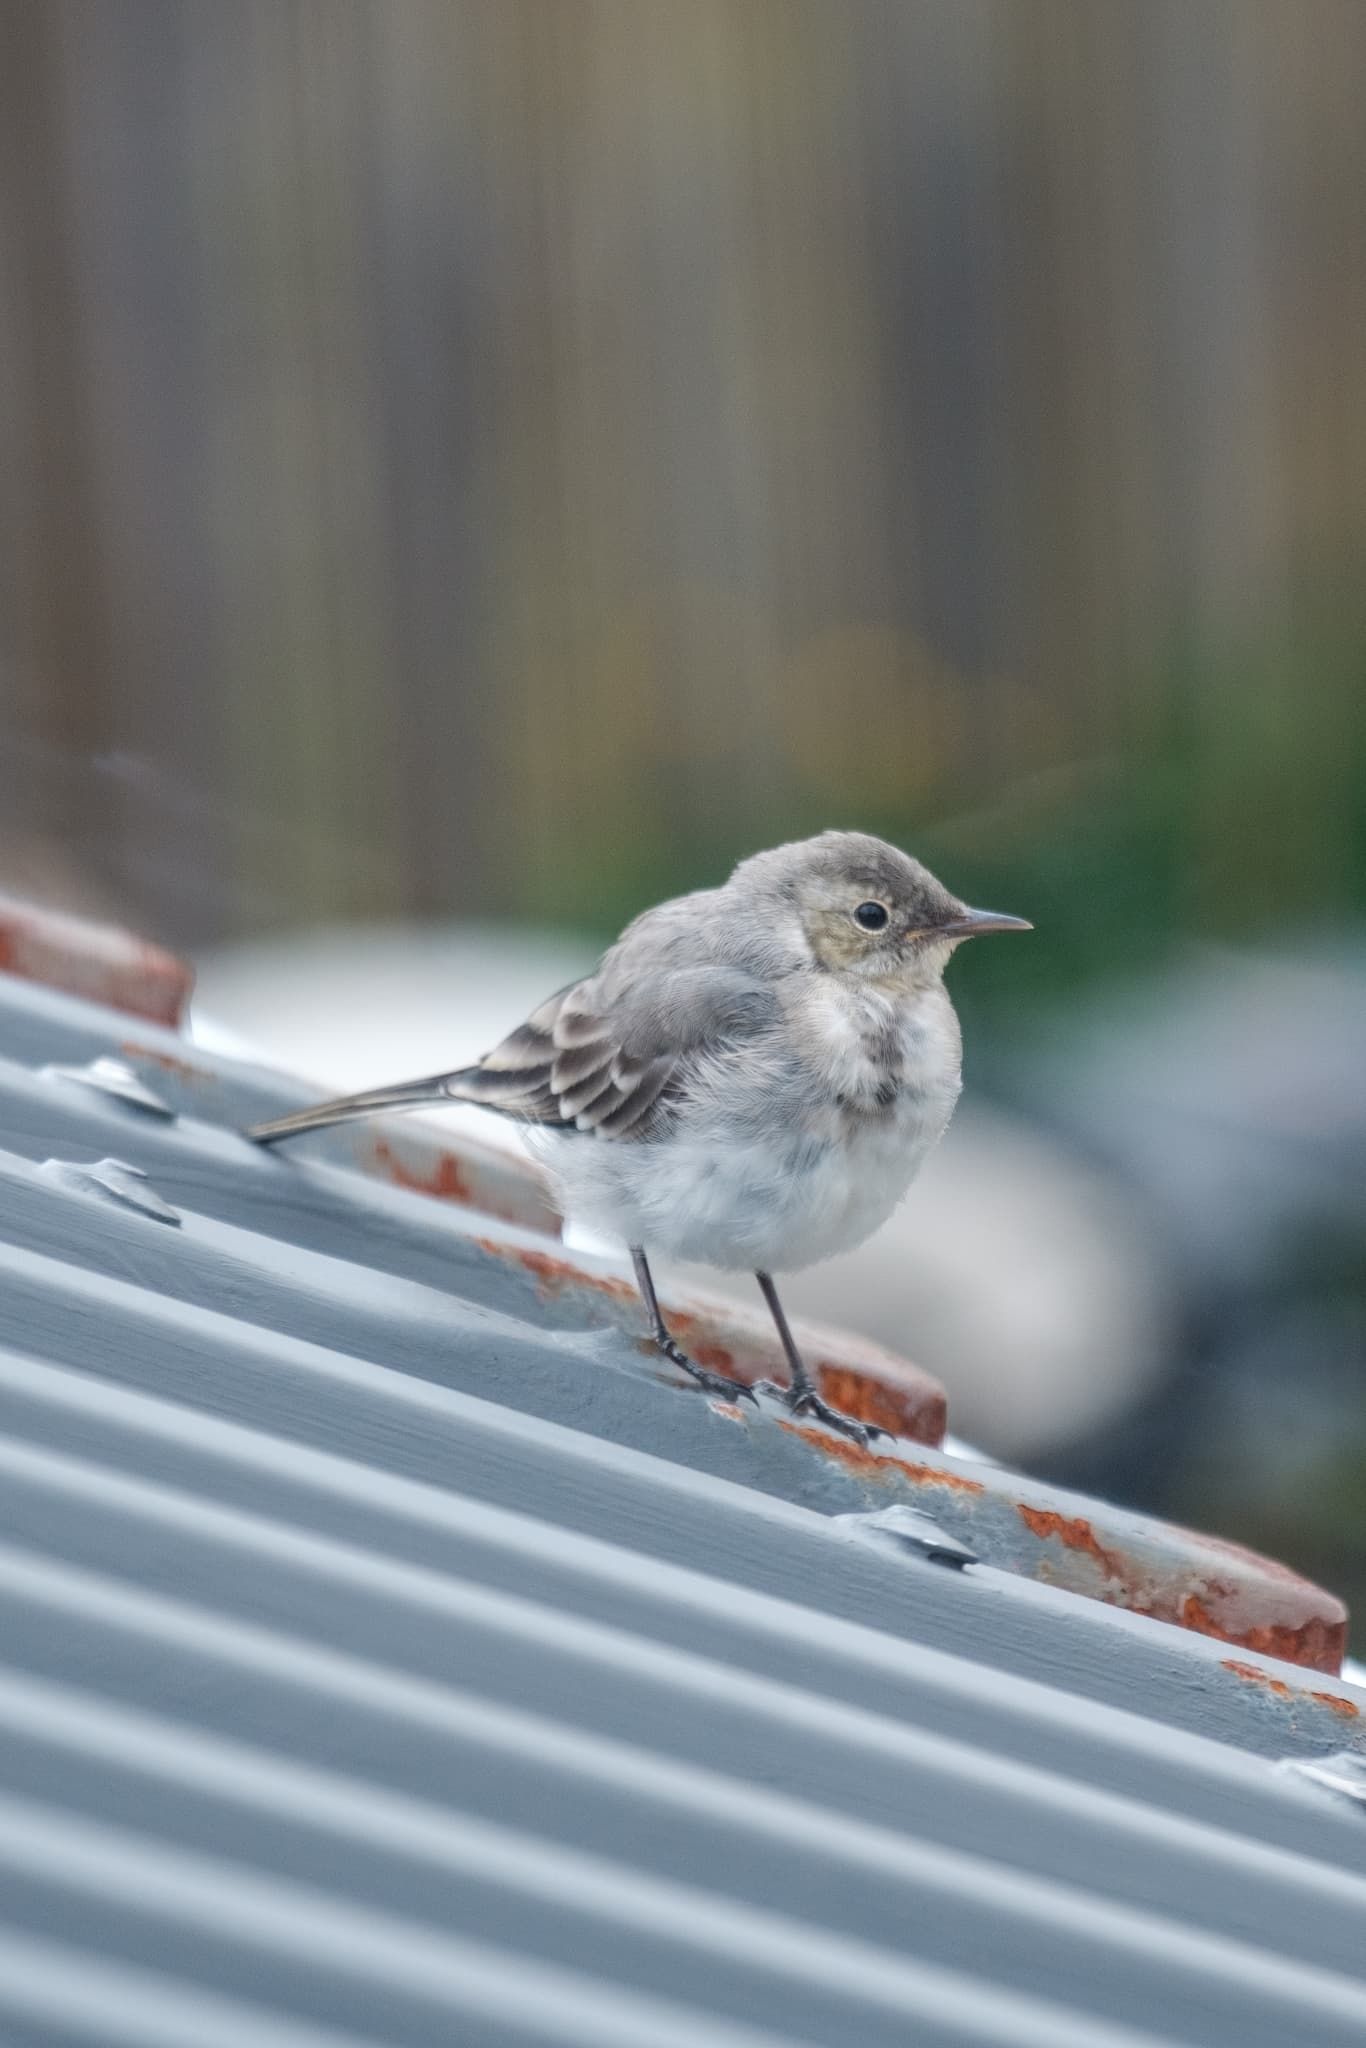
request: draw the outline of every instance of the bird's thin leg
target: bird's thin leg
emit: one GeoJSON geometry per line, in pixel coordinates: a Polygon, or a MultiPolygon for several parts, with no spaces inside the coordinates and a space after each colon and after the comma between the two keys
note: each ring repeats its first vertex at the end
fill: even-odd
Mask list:
{"type": "Polygon", "coordinates": [[[758,1271],[755,1276],[773,1318],[790,1370],[790,1386],[786,1388],[774,1387],[774,1391],[786,1401],[794,1414],[809,1414],[862,1445],[866,1445],[870,1437],[885,1434],[875,1426],[862,1424],[832,1408],[821,1397],[802,1359],[778,1296],[772,1275],[758,1271]]]}
{"type": "Polygon", "coordinates": [[[709,1392],[731,1401],[742,1397],[755,1402],[756,1398],[748,1385],[702,1368],[687,1356],[670,1333],[663,1318],[644,1248],[632,1246],[631,1253],[638,1286],[649,1317],[651,1337],[659,1350],[709,1392]]]}

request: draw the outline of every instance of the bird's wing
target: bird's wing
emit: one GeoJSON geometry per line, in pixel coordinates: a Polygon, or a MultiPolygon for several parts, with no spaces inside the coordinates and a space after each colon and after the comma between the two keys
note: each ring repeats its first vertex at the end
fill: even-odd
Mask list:
{"type": "Polygon", "coordinates": [[[474,1068],[458,1077],[460,1099],[479,1101],[513,1115],[611,1138],[646,1136],[658,1128],[702,1052],[710,1058],[760,1031],[773,1013],[775,999],[763,985],[738,970],[714,964],[649,974],[630,972],[631,960],[610,958],[598,974],[556,994],[474,1068]]]}
{"type": "Polygon", "coordinates": [[[615,947],[594,975],[558,991],[473,1067],[319,1104],[250,1129],[246,1136],[265,1144],[387,1110],[455,1100],[480,1104],[520,1120],[614,1138],[647,1136],[658,1128],[703,1052],[709,1059],[759,1032],[774,1014],[775,1000],[769,988],[740,970],[717,964],[657,971],[632,948],[615,947]]]}

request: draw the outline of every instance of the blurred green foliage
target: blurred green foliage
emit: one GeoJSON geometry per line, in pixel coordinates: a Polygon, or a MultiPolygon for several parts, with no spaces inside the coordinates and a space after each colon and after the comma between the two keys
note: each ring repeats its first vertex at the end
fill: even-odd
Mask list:
{"type": "MultiPolygon", "coordinates": [[[[680,890],[714,885],[734,861],[763,843],[839,824],[874,831],[916,852],[968,900],[1029,915],[1037,929],[1028,946],[971,948],[954,970],[957,995],[969,1014],[1049,1008],[1086,985],[1159,967],[1188,942],[1308,940],[1349,926],[1366,911],[1366,641],[1326,625],[1296,642],[1219,652],[1191,643],[1173,648],[1145,696],[1145,722],[1126,750],[1004,782],[993,800],[970,772],[923,805],[894,799],[835,804],[816,778],[769,807],[757,824],[751,806],[738,804],[691,821],[668,802],[637,814],[625,835],[618,807],[603,807],[554,863],[517,877],[515,909],[536,920],[564,921],[608,939],[643,906],[680,890]]],[[[914,725],[914,693],[908,688],[906,722],[914,725]]]]}

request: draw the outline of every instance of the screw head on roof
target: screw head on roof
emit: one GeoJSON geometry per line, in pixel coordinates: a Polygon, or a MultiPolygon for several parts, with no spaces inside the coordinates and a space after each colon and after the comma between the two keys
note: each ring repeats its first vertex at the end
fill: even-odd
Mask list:
{"type": "Polygon", "coordinates": [[[1351,1802],[1366,1814],[1366,1758],[1352,1751],[1340,1751],[1316,1758],[1304,1759],[1282,1759],[1279,1768],[1304,1778],[1351,1802]]]}
{"type": "Polygon", "coordinates": [[[49,1064],[39,1071],[45,1076],[71,1081],[122,1102],[133,1108],[163,1120],[175,1121],[176,1112],[159,1096],[125,1063],[110,1056],[101,1056],[84,1066],[49,1064]]]}
{"type": "Polygon", "coordinates": [[[118,1203],[156,1221],[179,1227],[181,1220],[177,1212],[152,1188],[143,1169],[113,1158],[106,1158],[96,1162],[82,1163],[49,1159],[38,1169],[45,1177],[72,1192],[118,1203]]]}
{"type": "Polygon", "coordinates": [[[888,1543],[934,1562],[961,1569],[978,1561],[976,1553],[944,1530],[928,1515],[908,1505],[899,1503],[874,1512],[843,1514],[832,1518],[852,1535],[881,1544],[888,1543]]]}

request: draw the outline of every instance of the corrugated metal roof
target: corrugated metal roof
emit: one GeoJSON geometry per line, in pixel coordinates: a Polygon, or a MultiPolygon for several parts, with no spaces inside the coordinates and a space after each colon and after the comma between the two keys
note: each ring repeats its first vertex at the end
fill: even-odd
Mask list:
{"type": "MultiPolygon", "coordinates": [[[[0,976],[0,1659],[0,2037],[8,2044],[540,2044],[839,2044],[1334,2044],[1366,2040],[1366,1814],[1277,1764],[1365,1746],[1366,1698],[1350,1685],[994,1567],[934,1564],[877,1509],[919,1495],[906,1476],[823,1454],[768,1413],[740,1421],[645,1361],[615,1297],[543,1287],[552,1264],[512,1169],[480,1166],[501,1222],[320,1160],[261,1156],[234,1126],[291,1100],[290,1083],[192,1053],[168,1033],[0,976]],[[129,1062],[166,1108],[51,1070],[114,1053],[129,1062]]],[[[962,1467],[924,1451],[944,1523],[985,1556],[996,1540],[985,1508],[958,1508],[962,1467]]]]}

